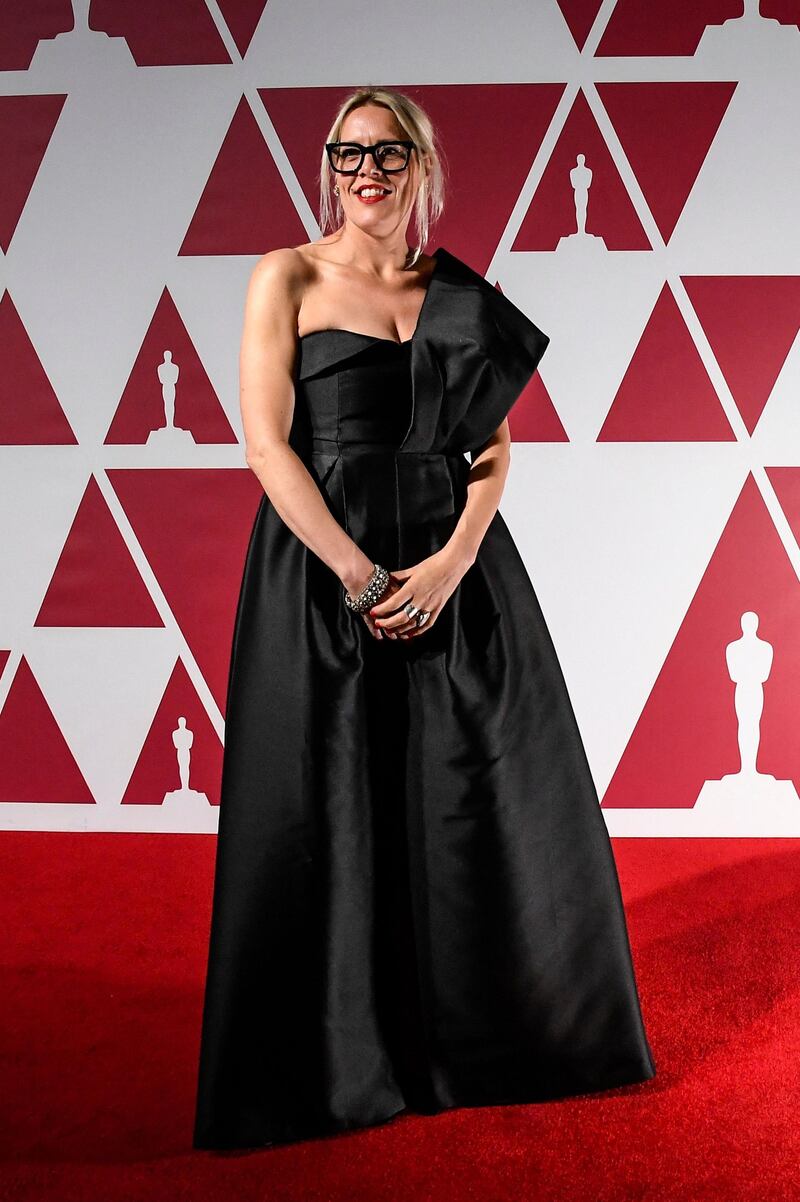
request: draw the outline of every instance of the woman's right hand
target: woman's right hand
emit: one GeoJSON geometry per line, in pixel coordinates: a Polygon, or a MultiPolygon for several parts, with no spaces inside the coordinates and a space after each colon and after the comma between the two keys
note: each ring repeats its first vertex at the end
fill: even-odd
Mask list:
{"type": "MultiPolygon", "coordinates": [[[[343,586],[351,596],[355,597],[365,588],[372,575],[374,564],[370,561],[367,568],[358,576],[349,580],[342,580],[343,586]]],[[[398,635],[385,631],[381,631],[367,610],[359,615],[364,621],[373,637],[381,641],[385,638],[398,639],[398,635]]],[[[382,595],[381,600],[385,600],[399,590],[401,583],[391,576],[387,587],[382,595]]]]}
{"type": "MultiPolygon", "coordinates": [[[[399,634],[379,628],[375,624],[375,620],[368,611],[362,614],[373,636],[381,640],[386,638],[394,640],[399,638],[399,634]]],[[[389,582],[386,589],[379,600],[384,601],[388,599],[402,587],[402,583],[390,575],[389,582]]]]}

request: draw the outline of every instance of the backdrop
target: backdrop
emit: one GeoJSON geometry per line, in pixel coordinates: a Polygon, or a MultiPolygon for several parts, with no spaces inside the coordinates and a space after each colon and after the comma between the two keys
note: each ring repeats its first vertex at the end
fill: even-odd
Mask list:
{"type": "Polygon", "coordinates": [[[238,400],[238,350],[247,278],[261,253],[316,238],[317,169],[323,140],[339,100],[356,85],[380,82],[405,89],[428,109],[438,129],[448,174],[448,205],[427,249],[442,245],[480,270],[552,337],[540,370],[511,413],[512,467],[501,508],[522,553],[557,647],[611,835],[800,835],[800,339],[800,138],[800,0],[591,0],[413,0],[364,8],[350,0],[93,0],[4,0],[0,14],[0,821],[5,829],[214,831],[217,823],[230,640],[242,566],[261,486],[245,464],[238,400]]]}

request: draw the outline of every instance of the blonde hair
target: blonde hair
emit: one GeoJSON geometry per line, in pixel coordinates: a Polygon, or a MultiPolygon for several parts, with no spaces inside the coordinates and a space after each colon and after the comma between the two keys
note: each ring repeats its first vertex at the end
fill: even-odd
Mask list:
{"type": "MultiPolygon", "coordinates": [[[[392,89],[375,86],[365,86],[354,91],[342,102],[324,142],[340,141],[344,119],[351,111],[366,104],[382,105],[391,111],[407,137],[414,141],[418,158],[419,180],[410,220],[415,222],[420,243],[414,247],[410,266],[417,262],[430,236],[431,228],[441,215],[444,205],[445,165],[430,118],[420,105],[403,93],[392,89]],[[423,170],[422,158],[427,159],[428,171],[423,170]]],[[[320,184],[320,230],[322,235],[339,228],[345,218],[340,197],[332,192],[336,176],[330,166],[327,154],[323,146],[319,178],[320,184]]]]}

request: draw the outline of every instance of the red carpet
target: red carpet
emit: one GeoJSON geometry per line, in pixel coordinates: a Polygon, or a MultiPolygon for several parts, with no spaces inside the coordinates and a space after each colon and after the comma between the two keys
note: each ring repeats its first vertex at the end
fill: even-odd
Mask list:
{"type": "Polygon", "coordinates": [[[381,1127],[250,1153],[192,1152],[190,1138],[214,848],[212,836],[1,833],[2,915],[0,1198],[85,1202],[267,1199],[271,1202],[419,1202],[557,1202],[724,1202],[800,1199],[800,962],[798,951],[800,844],[792,840],[614,839],[646,1026],[659,1072],[652,1082],[579,1099],[528,1105],[455,1110],[436,1116],[401,1115],[381,1127]]]}

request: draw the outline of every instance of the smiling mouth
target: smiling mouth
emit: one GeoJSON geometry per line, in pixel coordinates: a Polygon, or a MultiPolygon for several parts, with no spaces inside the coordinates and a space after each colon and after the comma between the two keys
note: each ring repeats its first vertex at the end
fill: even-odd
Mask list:
{"type": "Polygon", "coordinates": [[[390,195],[390,191],[378,185],[367,185],[355,191],[355,195],[361,200],[366,203],[374,202],[381,200],[390,195]]]}

